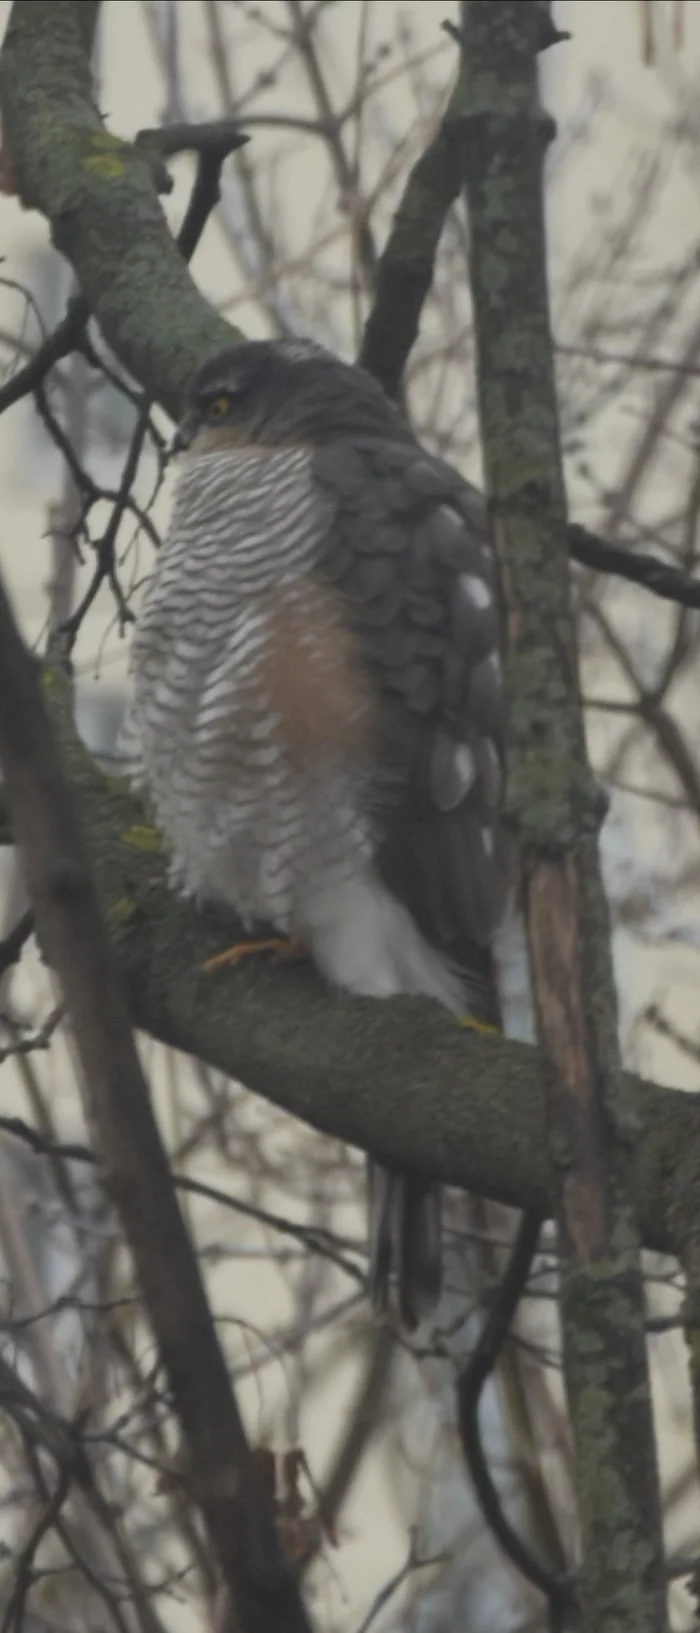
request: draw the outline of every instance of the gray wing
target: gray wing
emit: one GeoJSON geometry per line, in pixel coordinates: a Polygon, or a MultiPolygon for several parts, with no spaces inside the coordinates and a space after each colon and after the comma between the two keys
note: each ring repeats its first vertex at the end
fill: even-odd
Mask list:
{"type": "Polygon", "coordinates": [[[499,826],[503,776],[503,714],[497,586],[482,497],[449,466],[408,442],[359,437],[322,446],[315,453],[315,475],[335,512],[320,565],[322,573],[344,595],[361,650],[381,698],[379,742],[367,798],[376,836],[378,863],[386,883],[408,907],[426,936],[462,968],[470,1009],[481,1019],[497,1018],[489,946],[502,911],[507,885],[506,847],[499,826]]]}

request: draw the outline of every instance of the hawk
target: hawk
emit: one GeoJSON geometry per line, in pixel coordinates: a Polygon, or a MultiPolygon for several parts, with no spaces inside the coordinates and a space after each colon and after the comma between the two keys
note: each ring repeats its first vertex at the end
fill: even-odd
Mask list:
{"type": "MultiPolygon", "coordinates": [[[[170,526],[145,593],[131,650],[132,714],[145,779],[181,885],[201,897],[225,898],[245,921],[303,941],[322,975],[339,987],[365,995],[425,994],[478,1023],[498,1022],[491,947],[503,908],[507,869],[499,818],[503,774],[502,693],[496,581],[482,498],[445,462],[425,452],[374,378],[309,341],[242,342],[206,363],[194,378],[177,443],[185,451],[170,526]]],[[[441,1281],[439,1194],[422,1176],[387,1173],[370,1162],[370,1288],[375,1305],[386,1309],[395,1273],[401,1319],[411,1329],[434,1307],[441,1281]]]]}

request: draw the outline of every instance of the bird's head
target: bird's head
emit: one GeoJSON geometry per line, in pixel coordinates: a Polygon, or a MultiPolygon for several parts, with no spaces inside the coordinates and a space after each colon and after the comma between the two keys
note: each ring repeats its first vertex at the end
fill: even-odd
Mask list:
{"type": "Polygon", "coordinates": [[[317,444],[351,433],[401,435],[399,416],[375,380],[362,369],[346,364],[322,347],[306,340],[246,341],[210,359],[195,375],[188,391],[185,414],[173,442],[175,452],[191,447],[194,454],[254,443],[274,446],[292,442],[317,444]]]}

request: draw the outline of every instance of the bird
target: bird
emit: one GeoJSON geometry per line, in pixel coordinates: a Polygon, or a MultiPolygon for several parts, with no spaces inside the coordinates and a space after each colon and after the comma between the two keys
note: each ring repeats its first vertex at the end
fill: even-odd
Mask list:
{"type": "MultiPolygon", "coordinates": [[[[144,594],[129,655],[132,691],[127,734],[137,741],[141,775],[172,858],[172,877],[187,893],[230,903],[247,926],[271,925],[276,936],[303,944],[321,976],[335,987],[380,999],[400,994],[426,995],[477,1026],[499,1027],[493,947],[509,889],[508,850],[501,817],[504,776],[502,633],[497,574],[483,497],[451,465],[421,447],[404,415],[369,373],[307,339],[241,340],[204,363],[191,382],[175,445],[181,457],[170,522],[144,594]]],[[[435,1309],[443,1285],[439,1188],[426,1176],[389,1171],[369,1157],[369,1290],[374,1307],[414,1331],[435,1309]]]]}

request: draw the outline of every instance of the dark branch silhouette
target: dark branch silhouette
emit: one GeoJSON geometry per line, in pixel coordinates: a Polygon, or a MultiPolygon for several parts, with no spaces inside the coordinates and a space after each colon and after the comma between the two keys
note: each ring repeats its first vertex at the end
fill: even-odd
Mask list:
{"type": "Polygon", "coordinates": [[[558,1579],[537,1560],[514,1529],[505,1513],[485,1455],[479,1420],[479,1406],[484,1387],[494,1369],[508,1339],[517,1306],[526,1285],[537,1249],[542,1221],[536,1214],[524,1214],[520,1223],[507,1266],[491,1304],[471,1357],[459,1376],[456,1387],[459,1429],[465,1457],[484,1516],[505,1552],[519,1571],[546,1596],[549,1606],[550,1633],[560,1633],[566,1612],[572,1601],[572,1585],[558,1579]]]}
{"type": "Polygon", "coordinates": [[[281,1624],[294,1633],[309,1633],[297,1584],[284,1556],[272,1508],[260,1480],[236,1404],[191,1243],[178,1208],[168,1164],[133,1038],[115,959],[102,920],[98,898],[39,689],[37,669],[21,644],[4,592],[0,588],[0,762],[19,847],[21,863],[41,942],[63,988],[84,1075],[85,1091],[98,1142],[105,1185],[119,1211],[156,1338],[188,1456],[187,1487],[202,1512],[222,1576],[245,1633],[276,1633],[281,1624]]]}

